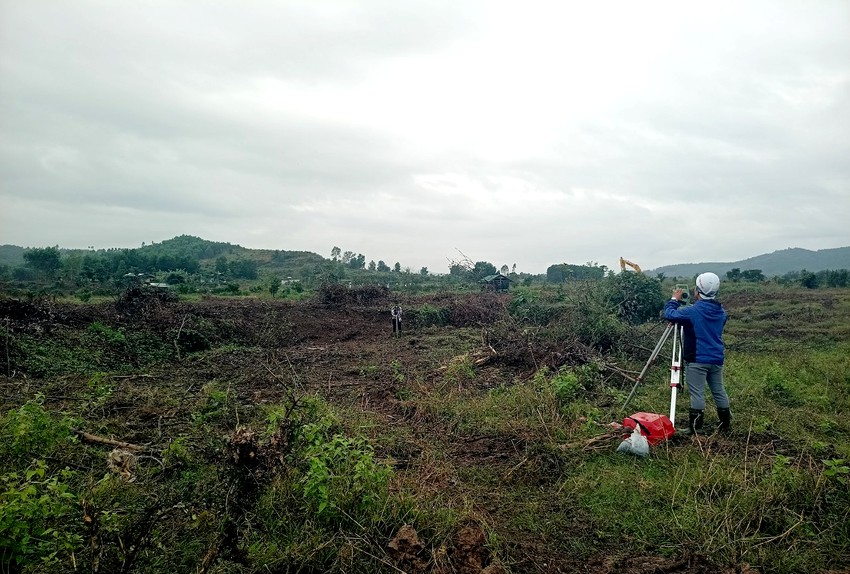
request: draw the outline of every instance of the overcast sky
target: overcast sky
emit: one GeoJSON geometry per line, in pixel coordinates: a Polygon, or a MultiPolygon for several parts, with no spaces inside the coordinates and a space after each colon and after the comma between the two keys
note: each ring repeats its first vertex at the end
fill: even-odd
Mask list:
{"type": "Polygon", "coordinates": [[[415,270],[447,273],[449,261],[462,255],[538,274],[554,263],[598,263],[617,268],[620,255],[648,268],[680,262],[733,261],[788,247],[819,249],[850,245],[850,4],[847,0],[714,2],[381,0],[229,1],[0,0],[0,244],[68,247],[134,247],[184,234],[256,248],[312,251],[329,258],[333,246],[415,270]]]}

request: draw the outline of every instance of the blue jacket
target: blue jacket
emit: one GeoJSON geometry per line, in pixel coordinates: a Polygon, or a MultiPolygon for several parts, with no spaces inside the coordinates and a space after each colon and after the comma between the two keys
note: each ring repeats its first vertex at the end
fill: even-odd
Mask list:
{"type": "Polygon", "coordinates": [[[714,300],[699,299],[693,305],[681,307],[678,301],[671,299],[666,304],[664,310],[664,318],[676,324],[684,326],[683,358],[687,362],[722,365],[724,361],[724,345],[722,339],[722,332],[727,320],[727,316],[720,303],[714,300]]]}

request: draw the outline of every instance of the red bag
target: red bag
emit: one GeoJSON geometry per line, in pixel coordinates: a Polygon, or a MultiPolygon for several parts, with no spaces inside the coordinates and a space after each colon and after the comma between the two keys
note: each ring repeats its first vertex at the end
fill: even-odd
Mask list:
{"type": "Polygon", "coordinates": [[[667,416],[651,413],[639,412],[627,417],[623,421],[623,426],[631,430],[638,426],[642,435],[646,437],[651,446],[668,439],[674,434],[675,430],[673,424],[667,416]]]}

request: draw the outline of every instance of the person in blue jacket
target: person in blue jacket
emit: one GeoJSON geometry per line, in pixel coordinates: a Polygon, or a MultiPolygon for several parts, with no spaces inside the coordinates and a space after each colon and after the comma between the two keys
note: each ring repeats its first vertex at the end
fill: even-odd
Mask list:
{"type": "Polygon", "coordinates": [[[664,310],[664,319],[684,327],[683,358],[686,364],[686,382],[690,397],[688,434],[701,434],[703,427],[703,418],[705,406],[705,385],[709,387],[717,410],[719,421],[718,430],[724,432],[731,430],[731,414],[729,400],[723,382],[724,345],[722,339],[722,333],[728,317],[721,304],[715,299],[720,285],[720,278],[715,273],[702,273],[696,278],[695,301],[692,306],[682,306],[682,290],[678,289],[673,292],[673,297],[666,304],[664,310]]]}

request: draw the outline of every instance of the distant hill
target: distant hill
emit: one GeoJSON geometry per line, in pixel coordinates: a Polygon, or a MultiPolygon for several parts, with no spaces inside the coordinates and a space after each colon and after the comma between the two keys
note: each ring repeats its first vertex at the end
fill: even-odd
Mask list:
{"type": "MultiPolygon", "coordinates": [[[[156,258],[165,257],[183,256],[200,261],[202,267],[213,267],[218,258],[223,257],[227,260],[250,260],[256,262],[258,267],[269,273],[275,273],[285,276],[298,276],[303,269],[317,266],[326,262],[325,258],[313,252],[259,249],[251,249],[228,243],[211,241],[188,235],[182,235],[157,243],[153,243],[137,248],[125,249],[156,258]]],[[[25,265],[24,255],[26,248],[12,245],[0,245],[0,265],[12,267],[25,265]]],[[[63,258],[70,256],[82,256],[93,252],[88,250],[72,249],[59,248],[63,258]]],[[[126,250],[122,248],[98,249],[94,254],[106,254],[126,250]]]]}
{"type": "Polygon", "coordinates": [[[23,252],[26,250],[22,247],[12,245],[0,245],[0,265],[6,265],[10,267],[13,267],[24,264],[23,252]]]}
{"type": "Polygon", "coordinates": [[[800,248],[791,248],[757,256],[734,262],[712,262],[669,265],[646,271],[651,275],[662,273],[668,277],[691,277],[705,271],[711,271],[723,277],[728,271],[738,267],[741,271],[759,269],[767,277],[780,276],[790,272],[799,271],[805,269],[811,272],[816,272],[829,269],[850,269],[850,247],[845,247],[813,251],[800,248]]]}
{"type": "Polygon", "coordinates": [[[256,262],[259,267],[269,272],[273,272],[295,276],[303,269],[319,265],[325,262],[325,258],[313,252],[259,249],[252,249],[229,243],[211,241],[192,236],[182,235],[162,242],[152,244],[139,248],[140,252],[159,255],[187,255],[209,265],[213,263],[218,257],[224,257],[229,260],[251,260],[256,262]]]}

